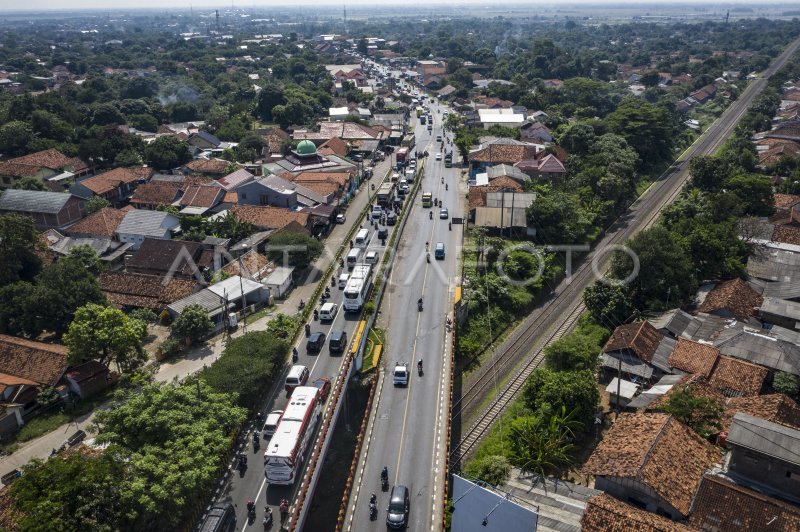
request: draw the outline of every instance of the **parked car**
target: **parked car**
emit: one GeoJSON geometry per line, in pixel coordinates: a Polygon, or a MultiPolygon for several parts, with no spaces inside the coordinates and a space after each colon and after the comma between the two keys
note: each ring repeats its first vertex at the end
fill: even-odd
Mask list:
{"type": "Polygon", "coordinates": [[[346,218],[345,214],[341,213],[336,215],[336,223],[341,224],[345,223],[346,219],[346,218]]]}
{"type": "Polygon", "coordinates": [[[317,379],[313,382],[313,386],[319,390],[319,399],[322,403],[326,400],[331,388],[331,382],[329,378],[325,377],[322,377],[317,379]]]}

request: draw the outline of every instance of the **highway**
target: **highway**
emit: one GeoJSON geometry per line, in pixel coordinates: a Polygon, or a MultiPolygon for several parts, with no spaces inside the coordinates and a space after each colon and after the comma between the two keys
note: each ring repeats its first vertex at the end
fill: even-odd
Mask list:
{"type": "MultiPolygon", "coordinates": [[[[273,512],[272,530],[280,530],[279,505],[282,498],[294,503],[298,486],[303,475],[301,470],[292,486],[267,485],[265,478],[262,455],[269,441],[261,437],[259,448],[255,449],[253,444],[252,427],[249,427],[244,452],[248,459],[244,473],[234,469],[230,463],[231,473],[217,501],[231,503],[235,506],[238,531],[263,530],[262,520],[265,514],[265,505],[269,505],[273,512]],[[256,501],[256,519],[248,519],[246,505],[247,500],[256,501]]],[[[302,334],[295,345],[299,355],[297,363],[307,366],[311,372],[308,381],[309,387],[317,378],[330,377],[332,384],[344,361],[342,353],[331,353],[326,339],[325,347],[318,353],[309,353],[306,349],[306,337],[302,334]]],[[[348,345],[353,339],[353,334],[361,314],[343,312],[341,306],[343,291],[337,287],[331,287],[331,301],[340,306],[333,322],[326,323],[310,320],[311,332],[324,332],[329,339],[331,330],[344,330],[348,337],[348,345]]],[[[361,196],[373,182],[376,189],[387,172],[395,157],[388,157],[376,165],[371,183],[364,184],[359,196],[355,199],[347,213],[347,224],[354,223],[366,199],[361,196]]],[[[265,399],[262,411],[265,415],[276,409],[285,410],[289,398],[282,388],[282,375],[278,388],[271,397],[265,399]]],[[[385,250],[375,234],[375,229],[370,226],[373,236],[367,249],[378,251],[381,257],[385,250]]],[[[313,443],[313,439],[306,451],[304,467],[313,443]]],[[[334,497],[341,497],[339,492],[334,497]]]]}
{"type": "Polygon", "coordinates": [[[491,358],[464,383],[460,397],[453,399],[452,418],[454,429],[450,461],[454,470],[460,470],[462,459],[470,454],[508,403],[512,401],[527,377],[542,361],[542,348],[570,330],[580,314],[583,290],[596,279],[591,263],[596,262],[595,270],[602,272],[611,255],[612,246],[621,245],[636,233],[654,224],[662,209],[674,201],[679,195],[688,178],[689,161],[693,156],[713,154],[731,133],[754,99],[766,87],[767,79],[787,61],[800,45],[799,39],[789,45],[772,63],[761,78],[752,81],[735,102],[679,157],[677,162],[632,205],[628,212],[619,218],[573,273],[556,287],[552,296],[531,313],[494,352],[491,358]],[[502,380],[506,376],[511,376],[504,386],[494,389],[495,378],[502,380]],[[486,397],[495,396],[487,407],[481,407],[486,397]]]}
{"type": "MultiPolygon", "coordinates": [[[[423,180],[398,249],[388,291],[381,310],[380,326],[387,330],[387,338],[375,400],[345,520],[345,530],[364,531],[386,529],[387,506],[392,485],[404,485],[409,489],[410,499],[409,530],[439,530],[441,525],[445,480],[446,432],[449,421],[448,402],[452,335],[446,330],[446,318],[451,311],[455,289],[459,283],[462,225],[454,225],[449,229],[447,220],[439,218],[439,207],[422,208],[421,193],[428,190],[448,208],[450,216],[464,217],[466,184],[460,182],[460,168],[445,168],[443,160],[437,161],[435,154],[443,151],[434,137],[442,133],[442,113],[447,109],[431,103],[434,126],[432,133],[417,123],[415,151],[429,151],[423,180]],[[409,364],[411,376],[407,387],[392,386],[392,370],[397,362],[409,364]],[[377,496],[378,513],[374,520],[370,519],[368,501],[373,491],[377,496]],[[389,490],[381,491],[380,473],[385,465],[389,471],[389,490]],[[445,260],[435,260],[433,250],[437,242],[445,243],[445,260]],[[424,369],[422,377],[416,372],[416,361],[422,359],[424,369]],[[425,243],[430,242],[430,263],[426,261],[425,243]],[[423,312],[417,312],[418,297],[424,298],[423,312]]],[[[456,149],[446,144],[447,152],[456,149]]]]}

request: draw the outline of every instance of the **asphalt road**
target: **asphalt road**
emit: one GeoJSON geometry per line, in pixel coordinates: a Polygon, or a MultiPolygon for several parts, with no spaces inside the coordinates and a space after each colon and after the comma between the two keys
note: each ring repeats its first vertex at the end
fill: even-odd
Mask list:
{"type": "MultiPolygon", "coordinates": [[[[444,483],[444,447],[449,414],[447,408],[450,342],[452,338],[446,329],[447,313],[451,311],[455,287],[459,284],[460,247],[462,235],[462,225],[448,226],[449,220],[439,218],[439,207],[422,208],[421,193],[428,190],[448,208],[450,217],[464,217],[466,184],[460,182],[460,168],[445,168],[443,160],[436,161],[435,153],[444,152],[434,137],[442,133],[442,113],[445,108],[433,105],[434,129],[429,134],[426,126],[416,125],[417,139],[415,150],[430,152],[424,178],[406,227],[390,280],[391,284],[382,308],[382,326],[387,329],[387,345],[384,350],[380,385],[367,435],[369,442],[362,453],[362,460],[345,523],[347,530],[386,530],[386,511],[392,486],[400,484],[408,487],[410,495],[409,530],[440,529],[444,483]],[[392,381],[392,370],[397,362],[408,364],[411,374],[408,387],[394,387],[392,381]],[[378,497],[378,514],[376,519],[370,520],[368,502],[373,491],[378,497]],[[389,470],[389,490],[381,492],[380,473],[385,465],[389,470]],[[445,260],[435,260],[433,251],[437,242],[445,243],[445,260]],[[423,359],[423,376],[417,374],[416,361],[423,359]],[[424,301],[422,313],[417,311],[417,301],[422,296],[424,301]],[[430,246],[430,263],[426,261],[425,242],[430,246]]],[[[450,145],[445,145],[448,151],[455,149],[450,145]]]]}
{"type": "MultiPolygon", "coordinates": [[[[243,451],[248,458],[246,471],[232,470],[218,500],[222,502],[229,502],[235,506],[237,521],[237,529],[242,531],[263,530],[262,520],[265,514],[265,505],[269,505],[273,512],[273,524],[271,530],[280,530],[279,508],[280,500],[284,498],[294,502],[296,489],[302,476],[302,472],[297,475],[293,486],[266,485],[263,463],[263,454],[268,441],[261,437],[258,450],[253,447],[252,426],[248,432],[247,444],[243,451]],[[247,500],[255,500],[257,510],[255,520],[248,520],[246,505],[247,500]]],[[[343,353],[331,353],[326,338],[326,344],[320,353],[308,353],[306,349],[306,338],[302,335],[296,344],[299,354],[297,363],[307,366],[310,371],[308,386],[320,377],[328,377],[332,381],[339,372],[343,362],[343,353]]],[[[349,343],[352,339],[360,315],[347,313],[340,309],[344,291],[338,288],[338,282],[336,287],[331,287],[331,302],[339,304],[339,311],[332,322],[325,323],[310,321],[312,332],[322,331],[329,338],[331,331],[337,329],[346,331],[349,343]]],[[[265,415],[276,409],[284,410],[289,400],[281,385],[270,398],[265,398],[263,410],[265,415]]],[[[374,176],[371,181],[377,189],[381,179],[386,173],[393,161],[394,157],[388,157],[374,168],[374,176]]],[[[357,216],[367,201],[362,191],[352,203],[347,213],[348,224],[357,216]]],[[[385,249],[374,233],[375,229],[370,227],[373,236],[368,249],[378,251],[381,257],[385,249]]],[[[305,462],[313,444],[313,439],[306,451],[305,462]]]]}

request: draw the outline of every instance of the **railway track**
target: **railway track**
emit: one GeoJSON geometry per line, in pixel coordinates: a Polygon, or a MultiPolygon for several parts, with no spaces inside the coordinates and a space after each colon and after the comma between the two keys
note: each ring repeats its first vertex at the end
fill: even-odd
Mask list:
{"type": "Polygon", "coordinates": [[[472,451],[504,409],[516,396],[527,378],[542,362],[544,348],[571,330],[583,309],[582,292],[593,280],[592,262],[597,261],[597,271],[603,271],[602,265],[610,257],[604,250],[623,243],[637,232],[653,225],[662,210],[679,196],[688,178],[688,162],[693,156],[711,154],[726,140],[754,99],[766,85],[766,80],[786,62],[800,45],[800,38],[789,46],[766,71],[764,78],[754,80],[743,93],[695,143],[689,147],[670,169],[611,226],[605,236],[581,263],[573,276],[561,282],[550,299],[526,319],[494,353],[490,362],[479,369],[474,381],[451,406],[451,419],[464,421],[471,418],[489,393],[496,393],[493,401],[480,412],[474,423],[461,434],[460,442],[454,442],[449,454],[452,469],[459,469],[462,459],[472,451]],[[498,393],[495,389],[500,376],[510,373],[514,375],[498,393]]]}

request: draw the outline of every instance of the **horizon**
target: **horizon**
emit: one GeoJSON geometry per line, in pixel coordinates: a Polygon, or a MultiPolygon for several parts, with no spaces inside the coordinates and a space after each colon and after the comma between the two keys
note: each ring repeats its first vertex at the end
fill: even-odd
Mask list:
{"type": "Polygon", "coordinates": [[[79,12],[84,11],[118,12],[123,11],[165,11],[175,10],[182,11],[200,8],[246,10],[275,8],[282,9],[302,9],[308,7],[364,7],[397,9],[398,7],[423,6],[427,9],[439,7],[455,7],[461,5],[479,6],[484,5],[488,8],[495,8],[501,6],[534,6],[556,8],[567,5],[576,5],[600,7],[611,7],[620,6],[644,9],[663,8],[680,5],[691,4],[696,7],[706,7],[724,9],[734,6],[783,7],[798,6],[797,2],[768,0],[738,0],[698,2],[690,0],[650,0],[644,3],[634,0],[614,0],[610,2],[603,2],[595,0],[566,0],[560,1],[520,0],[497,3],[485,0],[437,0],[434,4],[420,0],[412,0],[402,5],[389,5],[371,0],[296,0],[290,3],[279,0],[231,0],[230,4],[216,0],[168,0],[166,6],[162,0],[122,0],[110,8],[105,0],[7,0],[0,8],[0,13],[17,14],[59,11],[79,12]]]}

